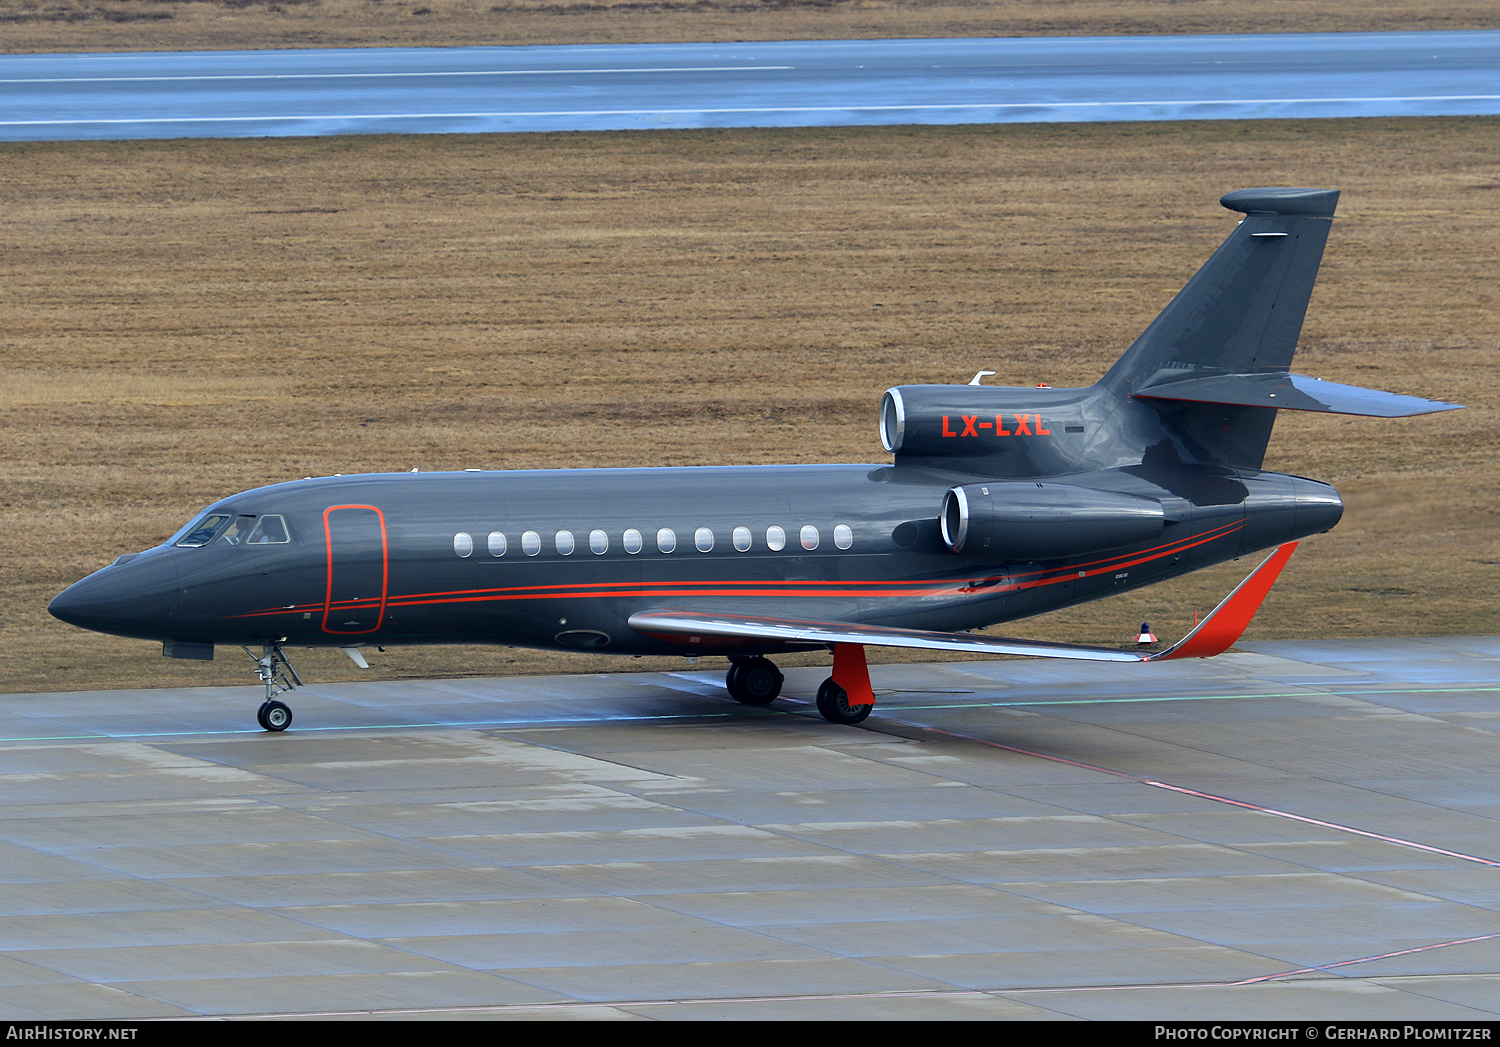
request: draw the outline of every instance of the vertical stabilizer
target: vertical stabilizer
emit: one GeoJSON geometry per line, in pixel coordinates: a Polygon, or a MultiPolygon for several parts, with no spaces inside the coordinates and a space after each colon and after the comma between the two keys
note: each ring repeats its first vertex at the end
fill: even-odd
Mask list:
{"type": "Polygon", "coordinates": [[[1231,192],[1220,199],[1224,207],[1246,213],[1246,218],[1103,378],[1103,384],[1126,396],[1151,384],[1210,374],[1283,372],[1290,367],[1339,196],[1338,190],[1295,188],[1260,188],[1231,192]]]}
{"type": "MultiPolygon", "coordinates": [[[[1235,375],[1285,374],[1290,368],[1340,193],[1336,190],[1301,188],[1263,188],[1234,191],[1220,198],[1223,206],[1246,214],[1236,229],[1106,374],[1099,384],[1120,397],[1135,397],[1164,384],[1235,375]]],[[[1156,399],[1145,401],[1161,411],[1163,425],[1175,435],[1178,452],[1189,459],[1231,467],[1260,469],[1274,423],[1276,408],[1215,403],[1168,405],[1156,399]]]]}

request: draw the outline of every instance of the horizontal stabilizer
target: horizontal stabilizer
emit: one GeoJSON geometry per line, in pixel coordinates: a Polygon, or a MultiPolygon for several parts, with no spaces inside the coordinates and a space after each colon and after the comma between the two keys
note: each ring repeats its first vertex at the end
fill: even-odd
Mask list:
{"type": "Polygon", "coordinates": [[[1225,208],[1251,215],[1299,215],[1333,217],[1340,195],[1339,191],[1315,188],[1266,187],[1233,191],[1222,196],[1220,202],[1225,208]]]}
{"type": "Polygon", "coordinates": [[[670,609],[649,610],[631,615],[627,624],[643,634],[690,643],[709,638],[805,644],[845,644],[953,651],[980,654],[1128,662],[1154,661],[1190,657],[1209,657],[1224,652],[1240,638],[1297,544],[1282,545],[1230,594],[1193,631],[1166,651],[1154,653],[1093,646],[1018,639],[968,633],[949,633],[854,623],[670,609]]]}
{"type": "Polygon", "coordinates": [[[1321,380],[1302,375],[1284,373],[1225,374],[1179,379],[1149,386],[1134,393],[1137,398],[1197,402],[1339,414],[1395,418],[1462,409],[1462,405],[1397,394],[1321,380]]]}

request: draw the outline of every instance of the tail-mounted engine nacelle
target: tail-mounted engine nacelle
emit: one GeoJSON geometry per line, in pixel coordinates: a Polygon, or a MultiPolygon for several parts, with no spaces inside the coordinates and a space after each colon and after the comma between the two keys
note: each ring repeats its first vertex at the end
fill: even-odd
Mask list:
{"type": "Polygon", "coordinates": [[[1084,434],[1082,405],[1092,390],[1064,388],[939,385],[894,387],[883,395],[880,417],[880,435],[884,448],[898,457],[956,459],[986,457],[1015,452],[1026,446],[1037,448],[1055,445],[1068,434],[1084,434]]]}
{"type": "Polygon", "coordinates": [[[953,488],[946,493],[940,523],[943,540],[952,552],[976,559],[1026,561],[1068,558],[1159,539],[1167,521],[1161,502],[1142,496],[1054,483],[1022,482],[973,483],[953,488]]]}

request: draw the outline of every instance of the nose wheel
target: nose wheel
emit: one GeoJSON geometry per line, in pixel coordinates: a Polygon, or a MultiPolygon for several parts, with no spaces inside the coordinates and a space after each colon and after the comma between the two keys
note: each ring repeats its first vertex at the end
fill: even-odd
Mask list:
{"type": "Polygon", "coordinates": [[[265,645],[260,656],[254,655],[247,646],[246,653],[256,660],[258,677],[266,688],[265,700],[257,712],[257,722],[262,729],[269,732],[284,732],[291,724],[293,717],[292,710],[284,703],[276,699],[278,694],[289,692],[303,683],[278,645],[265,645]]]}
{"type": "Polygon", "coordinates": [[[278,732],[286,730],[294,718],[291,709],[280,701],[271,700],[264,703],[257,712],[257,721],[264,730],[271,732],[278,732]]]}

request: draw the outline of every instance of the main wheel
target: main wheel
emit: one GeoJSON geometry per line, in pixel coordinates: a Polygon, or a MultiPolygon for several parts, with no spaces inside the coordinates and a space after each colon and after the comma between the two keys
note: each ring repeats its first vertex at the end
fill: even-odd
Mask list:
{"type": "Polygon", "coordinates": [[[847,692],[830,677],[820,686],[817,696],[817,707],[821,715],[827,720],[833,723],[849,725],[860,723],[869,716],[873,708],[873,704],[854,705],[849,704],[847,692]]]}
{"type": "Polygon", "coordinates": [[[271,732],[282,732],[292,723],[293,715],[289,707],[281,701],[266,701],[257,712],[257,721],[264,730],[271,732]]]}
{"type": "Polygon", "coordinates": [[[768,705],[779,696],[785,678],[770,660],[762,657],[752,657],[734,662],[726,677],[726,687],[731,697],[743,704],[758,706],[768,705]]]}

